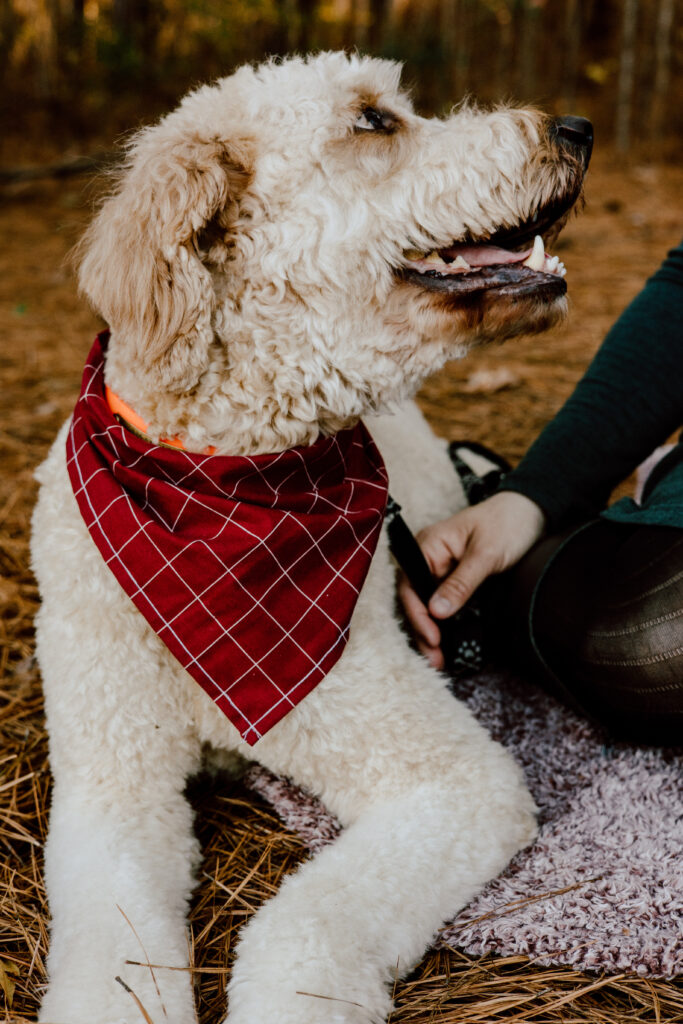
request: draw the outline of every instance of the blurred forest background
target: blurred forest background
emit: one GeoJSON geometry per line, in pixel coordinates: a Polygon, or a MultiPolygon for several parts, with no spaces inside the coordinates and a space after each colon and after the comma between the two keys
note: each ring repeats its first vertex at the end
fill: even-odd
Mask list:
{"type": "Polygon", "coordinates": [[[62,141],[108,136],[168,109],[192,84],[228,73],[237,63],[298,50],[350,47],[406,61],[406,77],[422,110],[440,113],[466,92],[486,101],[509,97],[539,103],[549,110],[577,113],[593,119],[601,143],[613,143],[618,151],[672,158],[683,148],[683,0],[0,0],[0,115],[5,126],[4,156],[12,155],[18,139],[62,141]]]}
{"type": "MultiPolygon", "coordinates": [[[[190,86],[230,72],[237,63],[296,50],[348,46],[403,60],[419,109],[440,114],[466,92],[488,102],[508,97],[536,102],[551,111],[588,115],[596,124],[596,148],[588,176],[586,209],[567,226],[554,248],[567,265],[571,311],[566,328],[477,351],[448,365],[423,386],[419,399],[435,430],[447,439],[471,437],[517,460],[570,393],[607,329],[680,237],[683,217],[683,0],[0,0],[0,476],[0,795],[0,1021],[24,1024],[34,1021],[45,971],[48,917],[39,851],[46,829],[50,779],[33,629],[39,596],[29,566],[29,521],[37,487],[32,473],[75,403],[84,359],[101,321],[79,295],[66,257],[91,217],[91,204],[108,184],[96,171],[109,162],[116,137],[171,108],[190,86]]],[[[431,953],[413,979],[397,988],[396,1024],[419,1020],[607,1024],[683,1021],[683,985],[644,978],[603,978],[506,959],[486,958],[481,965],[459,954],[431,953]]],[[[223,1020],[229,960],[238,926],[304,854],[302,847],[248,791],[236,786],[196,795],[205,858],[191,916],[193,950],[199,970],[198,1007],[202,1024],[223,1020]]]]}

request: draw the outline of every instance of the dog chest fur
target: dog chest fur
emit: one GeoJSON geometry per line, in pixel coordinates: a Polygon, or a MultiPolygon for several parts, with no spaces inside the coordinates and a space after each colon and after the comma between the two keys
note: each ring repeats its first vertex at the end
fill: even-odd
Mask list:
{"type": "MultiPolygon", "coordinates": [[[[154,1021],[182,1024],[195,1020],[190,973],[136,968],[141,942],[152,964],[187,967],[186,914],[199,854],[183,789],[207,746],[256,760],[318,794],[346,827],[339,839],[301,867],[243,929],[229,988],[229,1024],[381,1021],[389,1011],[392,970],[409,971],[446,917],[469,900],[534,834],[534,809],[518,768],[448,691],[445,680],[408,646],[395,610],[395,570],[382,536],[352,620],[350,640],[340,661],[310,695],[250,749],[139,615],[103,562],[79,514],[65,468],[65,425],[38,474],[41,490],[33,521],[33,562],[43,599],[36,626],[55,784],[46,852],[46,876],[52,914],[49,983],[40,1019],[63,1024],[111,1024],[138,1020],[138,1010],[115,976],[124,977],[154,1021]]],[[[510,107],[487,112],[465,107],[444,121],[420,118],[398,86],[399,69],[390,63],[336,53],[249,68],[190,95],[174,114],[134,137],[120,182],[97,216],[82,245],[82,287],[113,328],[107,382],[148,421],[153,439],[180,434],[188,448],[238,454],[282,450],[365,419],[386,461],[392,492],[415,530],[462,507],[463,497],[445,451],[414,406],[403,401],[426,375],[475,344],[549,326],[565,311],[557,282],[540,280],[538,294],[499,302],[489,292],[465,304],[405,280],[406,250],[444,249],[463,236],[483,236],[525,220],[555,197],[578,196],[582,179],[578,163],[553,143],[543,114],[510,107]]]]}

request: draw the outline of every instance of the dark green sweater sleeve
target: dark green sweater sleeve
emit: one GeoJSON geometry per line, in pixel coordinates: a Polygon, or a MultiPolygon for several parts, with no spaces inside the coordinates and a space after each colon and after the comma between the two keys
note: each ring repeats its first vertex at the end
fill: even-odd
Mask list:
{"type": "Polygon", "coordinates": [[[506,479],[501,489],[517,491],[532,499],[544,510],[551,530],[594,515],[603,508],[613,488],[683,422],[683,243],[669,253],[665,261],[613,326],[576,389],[552,421],[544,429],[516,469],[506,479]]]}

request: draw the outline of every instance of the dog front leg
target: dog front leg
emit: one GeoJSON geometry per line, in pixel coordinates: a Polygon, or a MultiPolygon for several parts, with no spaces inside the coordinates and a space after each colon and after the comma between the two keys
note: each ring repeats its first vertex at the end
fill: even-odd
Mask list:
{"type": "Polygon", "coordinates": [[[251,1024],[255,1021],[268,1021],[272,1024],[380,1024],[391,1010],[391,986],[396,969],[402,976],[418,961],[448,914],[463,906],[532,835],[531,816],[522,824],[516,821],[505,839],[493,835],[486,822],[486,808],[474,814],[437,787],[420,789],[409,797],[369,810],[330,847],[288,879],[278,895],[261,909],[244,930],[229,990],[229,1024],[251,1024]]]}
{"type": "Polygon", "coordinates": [[[198,850],[192,831],[191,809],[181,793],[153,785],[145,800],[134,793],[57,777],[45,855],[46,882],[52,915],[50,950],[48,960],[49,986],[42,1005],[40,1019],[55,1024],[137,1024],[142,1018],[135,996],[153,1021],[168,1024],[190,1024],[195,1020],[186,933],[186,912],[198,850]],[[130,961],[160,965],[159,969],[133,965],[130,961]]]}
{"type": "MultiPolygon", "coordinates": [[[[347,757],[337,752],[334,763],[328,762],[325,802],[346,820],[347,828],[336,841],[286,880],[279,893],[255,915],[243,932],[229,990],[228,1024],[268,1021],[272,1024],[368,1024],[384,1020],[391,1007],[390,989],[396,967],[402,975],[416,963],[447,917],[467,903],[535,833],[534,809],[518,770],[501,747],[489,740],[467,712],[448,695],[422,693],[417,687],[409,703],[402,748],[387,735],[378,737],[371,731],[348,733],[347,757]]],[[[390,695],[396,705],[402,701],[398,683],[390,695]]],[[[315,751],[298,749],[313,764],[315,751]]]]}

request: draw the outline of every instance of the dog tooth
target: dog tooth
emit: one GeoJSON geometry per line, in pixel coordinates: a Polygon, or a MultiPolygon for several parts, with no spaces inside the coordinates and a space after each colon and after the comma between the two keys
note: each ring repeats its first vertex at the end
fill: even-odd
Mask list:
{"type": "Polygon", "coordinates": [[[450,265],[450,266],[460,270],[467,271],[471,270],[470,264],[459,254],[454,261],[450,265]]]}
{"type": "Polygon", "coordinates": [[[559,257],[555,256],[546,259],[546,268],[551,272],[555,271],[559,264],[559,257]]]}
{"type": "Polygon", "coordinates": [[[526,266],[533,270],[538,271],[543,270],[545,262],[545,254],[543,241],[540,235],[536,235],[534,239],[533,248],[528,258],[524,261],[522,265],[526,266]]]}
{"type": "Polygon", "coordinates": [[[426,262],[437,264],[445,265],[445,262],[438,252],[437,250],[433,250],[424,258],[426,262]]]}
{"type": "Polygon", "coordinates": [[[419,260],[425,257],[423,253],[415,249],[410,249],[405,251],[403,255],[407,259],[411,261],[419,260]]]}

